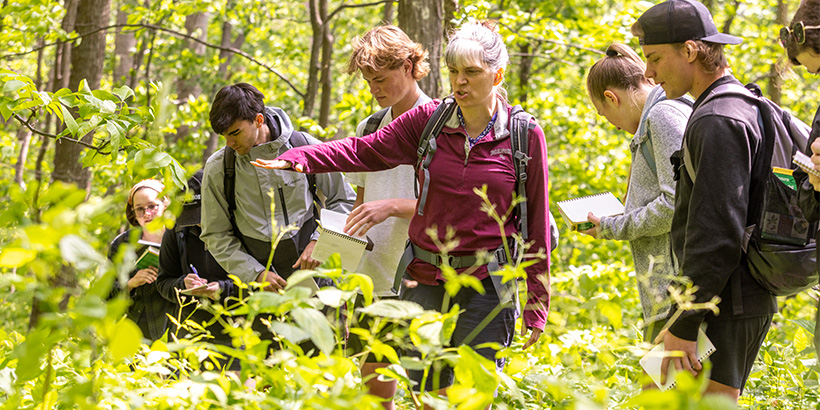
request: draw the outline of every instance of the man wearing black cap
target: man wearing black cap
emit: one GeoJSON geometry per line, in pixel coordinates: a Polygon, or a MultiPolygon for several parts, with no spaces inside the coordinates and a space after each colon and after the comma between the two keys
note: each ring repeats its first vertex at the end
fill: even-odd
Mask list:
{"type": "MultiPolygon", "coordinates": [[[[230,306],[231,295],[235,297],[238,291],[234,283],[209,252],[200,238],[201,198],[201,186],[203,171],[199,169],[188,181],[189,192],[183,205],[183,210],[177,219],[175,228],[166,230],[162,242],[158,275],[156,286],[160,295],[177,305],[173,315],[181,322],[188,319],[200,324],[213,323],[206,329],[212,334],[206,341],[217,344],[228,346],[232,345],[231,337],[225,333],[222,324],[227,318],[216,320],[211,312],[205,307],[195,308],[195,303],[190,303],[190,296],[178,295],[178,291],[192,290],[189,295],[211,299],[230,306]],[[185,299],[185,306],[180,306],[180,298],[185,299]]],[[[226,366],[230,370],[239,370],[239,361],[221,357],[215,361],[221,368],[226,366]]],[[[183,329],[177,336],[181,337],[187,332],[183,329]]]]}
{"type": "Polygon", "coordinates": [[[696,357],[696,343],[699,327],[706,322],[706,334],[716,347],[707,392],[724,394],[737,400],[749,375],[752,365],[777,309],[775,298],[759,285],[750,275],[742,248],[752,187],[758,183],[751,178],[753,163],[761,146],[762,132],[758,124],[755,100],[731,74],[723,50],[724,44],[739,44],[743,39],[718,32],[708,10],[701,3],[691,0],[669,0],[649,8],[632,27],[632,33],[638,37],[647,62],[646,75],[664,88],[667,98],[678,98],[689,92],[696,100],[693,112],[688,122],[681,149],[674,156],[677,189],[672,229],[673,248],[680,263],[682,275],[696,285],[694,303],[706,303],[719,296],[718,312],[702,309],[680,309],[673,314],[670,327],[659,335],[667,351],[683,351],[683,357],[664,358],[661,374],[665,375],[668,364],[697,374],[702,368],[696,357]],[[749,96],[732,93],[745,91],[749,96]]]}

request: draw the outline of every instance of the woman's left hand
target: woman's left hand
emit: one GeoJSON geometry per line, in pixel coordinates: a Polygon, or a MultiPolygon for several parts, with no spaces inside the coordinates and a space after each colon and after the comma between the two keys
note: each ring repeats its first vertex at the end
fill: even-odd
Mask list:
{"type": "Polygon", "coordinates": [[[269,169],[273,169],[294,170],[298,172],[304,172],[304,167],[300,164],[294,164],[289,161],[276,159],[272,160],[257,159],[251,162],[251,164],[257,167],[269,169]]]}
{"type": "Polygon", "coordinates": [[[528,340],[523,346],[522,351],[528,348],[536,343],[540,337],[543,331],[535,327],[531,328],[524,326],[522,328],[522,336],[526,336],[528,328],[529,329],[533,330],[528,340]]]}
{"type": "Polygon", "coordinates": [[[579,232],[590,236],[596,239],[598,239],[600,223],[601,219],[593,214],[592,212],[588,212],[588,221],[592,223],[594,226],[588,230],[580,231],[579,232]]]}

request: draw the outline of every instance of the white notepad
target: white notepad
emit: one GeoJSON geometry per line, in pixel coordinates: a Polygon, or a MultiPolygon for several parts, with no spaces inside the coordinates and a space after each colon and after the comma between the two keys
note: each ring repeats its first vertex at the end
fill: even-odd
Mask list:
{"type": "Polygon", "coordinates": [[[311,255],[313,259],[323,262],[335,253],[339,253],[341,260],[342,268],[349,271],[354,271],[358,268],[360,261],[366,250],[371,250],[373,246],[368,237],[355,237],[344,233],[343,231],[347,215],[345,214],[326,209],[321,209],[320,214],[321,227],[320,228],[320,235],[311,255]]]}
{"type": "Polygon", "coordinates": [[[598,217],[620,215],[624,213],[624,205],[610,191],[598,194],[561,201],[556,203],[563,218],[573,230],[586,230],[592,228],[592,223],[588,222],[588,213],[591,212],[598,217]]]}
{"type": "MultiPolygon", "coordinates": [[[[661,384],[661,367],[663,359],[666,355],[664,348],[664,344],[660,343],[652,349],[639,361],[644,370],[652,379],[661,391],[665,391],[676,386],[675,378],[678,371],[670,361],[668,368],[667,375],[665,384],[661,384]]],[[[697,344],[697,357],[701,363],[709,357],[716,350],[712,342],[706,335],[703,329],[699,329],[697,344]]]]}

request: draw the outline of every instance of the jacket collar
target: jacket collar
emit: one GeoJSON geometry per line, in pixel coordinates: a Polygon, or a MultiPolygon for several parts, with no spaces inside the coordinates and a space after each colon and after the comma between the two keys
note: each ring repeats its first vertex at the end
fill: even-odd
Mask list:
{"type": "MultiPolygon", "coordinates": [[[[493,129],[493,140],[502,140],[510,135],[508,123],[509,123],[510,106],[502,97],[497,97],[497,108],[498,114],[493,129]]],[[[456,111],[454,111],[445,123],[443,130],[449,133],[459,133],[467,135],[466,131],[460,124],[456,111]]]]}

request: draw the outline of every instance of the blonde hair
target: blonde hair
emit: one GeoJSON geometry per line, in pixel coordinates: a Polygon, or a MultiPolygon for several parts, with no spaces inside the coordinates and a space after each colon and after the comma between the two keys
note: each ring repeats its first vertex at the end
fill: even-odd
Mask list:
{"type": "Polygon", "coordinates": [[[421,44],[414,42],[398,27],[391,25],[386,25],[373,28],[360,37],[356,37],[352,42],[353,50],[348,61],[346,72],[352,74],[359,70],[368,69],[373,71],[392,70],[400,68],[407,59],[412,63],[412,77],[418,81],[429,73],[428,53],[421,44]]]}
{"type": "MultiPolygon", "coordinates": [[[[500,69],[505,72],[509,59],[507,49],[501,36],[498,32],[496,23],[488,20],[478,23],[466,23],[450,35],[449,42],[444,53],[444,60],[448,67],[462,68],[470,65],[477,64],[487,66],[494,72],[500,69]]],[[[497,93],[506,100],[506,91],[499,85],[495,87],[497,93]]]]}
{"type": "Polygon", "coordinates": [[[634,50],[622,43],[613,43],[606,49],[606,56],[599,60],[590,68],[586,83],[588,92],[593,101],[604,101],[604,92],[608,89],[620,89],[630,92],[633,96],[635,92],[646,86],[653,86],[655,82],[645,77],[646,66],[634,50]]]}

